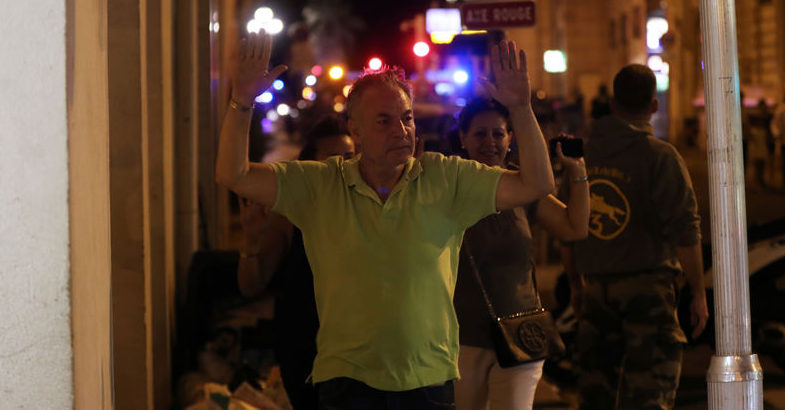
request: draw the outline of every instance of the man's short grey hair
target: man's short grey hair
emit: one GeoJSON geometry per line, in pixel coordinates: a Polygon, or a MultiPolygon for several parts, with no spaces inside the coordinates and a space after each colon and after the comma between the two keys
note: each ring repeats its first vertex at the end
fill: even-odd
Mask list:
{"type": "Polygon", "coordinates": [[[405,79],[405,74],[403,68],[392,66],[394,67],[386,67],[377,71],[368,71],[352,85],[348,95],[346,103],[346,114],[348,119],[351,119],[357,108],[364,92],[369,88],[376,86],[388,86],[394,89],[399,88],[406,94],[410,101],[412,100],[412,92],[410,84],[405,79]]]}

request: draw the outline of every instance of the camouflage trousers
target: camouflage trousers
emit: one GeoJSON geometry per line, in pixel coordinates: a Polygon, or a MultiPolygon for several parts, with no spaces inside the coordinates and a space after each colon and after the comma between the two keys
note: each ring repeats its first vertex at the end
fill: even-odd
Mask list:
{"type": "Polygon", "coordinates": [[[578,386],[581,409],[669,409],[673,407],[680,376],[683,345],[687,340],[679,325],[676,310],[678,304],[675,278],[672,273],[647,273],[626,277],[600,280],[588,278],[582,298],[577,337],[578,386]]]}

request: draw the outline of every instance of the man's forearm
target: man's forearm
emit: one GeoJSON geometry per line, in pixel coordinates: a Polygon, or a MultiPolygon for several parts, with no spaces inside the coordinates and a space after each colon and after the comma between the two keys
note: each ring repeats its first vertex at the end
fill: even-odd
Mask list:
{"type": "Polygon", "coordinates": [[[590,214],[588,179],[585,167],[581,166],[580,168],[575,168],[570,171],[566,177],[567,180],[562,182],[569,184],[568,215],[570,224],[577,238],[582,239],[588,235],[588,226],[590,214]]]}
{"type": "Polygon", "coordinates": [[[676,249],[678,258],[684,272],[686,280],[691,290],[694,297],[705,297],[705,289],[702,254],[700,243],[691,246],[677,247],[676,249]]]}
{"type": "Polygon", "coordinates": [[[536,187],[546,194],[553,192],[554,188],[554,179],[546,146],[543,136],[531,107],[532,106],[509,107],[511,120],[518,147],[520,176],[524,184],[536,187]]]}
{"type": "Polygon", "coordinates": [[[219,139],[216,169],[216,179],[219,183],[233,189],[239,179],[248,172],[249,167],[248,158],[248,140],[252,110],[245,111],[230,106],[227,109],[222,126],[219,139]]]}

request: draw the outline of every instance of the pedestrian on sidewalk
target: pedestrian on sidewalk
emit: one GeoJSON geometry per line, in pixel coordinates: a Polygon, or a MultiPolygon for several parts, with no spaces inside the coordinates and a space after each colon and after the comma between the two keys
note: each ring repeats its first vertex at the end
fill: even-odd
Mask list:
{"type": "Polygon", "coordinates": [[[773,138],[770,126],[773,115],[769,110],[765,99],[761,98],[758,103],[755,109],[749,116],[749,124],[750,132],[748,154],[752,165],[754,176],[754,181],[758,188],[766,188],[766,183],[765,176],[767,163],[773,157],[774,149],[773,138]]]}
{"type": "MultiPolygon", "coordinates": [[[[551,195],[527,205],[487,216],[466,231],[461,252],[454,302],[460,330],[459,368],[461,377],[455,384],[456,410],[474,410],[531,409],[537,384],[541,377],[544,359],[504,369],[498,363],[491,334],[492,324],[488,309],[477,280],[479,276],[497,315],[504,316],[536,309],[539,297],[533,284],[535,272],[532,255],[531,220],[540,223],[557,239],[568,241],[583,239],[587,234],[589,212],[588,195],[588,182],[583,158],[564,157],[559,146],[557,150],[558,161],[567,169],[565,177],[570,190],[570,202],[566,205],[551,195]]],[[[461,112],[458,125],[461,143],[469,158],[490,166],[516,169],[517,165],[506,162],[513,133],[509,110],[494,100],[478,97],[465,106],[461,112]]]]}
{"type": "Polygon", "coordinates": [[[591,110],[590,115],[593,121],[611,114],[611,97],[608,93],[608,88],[606,84],[601,84],[598,88],[598,94],[592,99],[591,104],[591,110]]]}
{"type": "Polygon", "coordinates": [[[591,212],[588,239],[573,243],[564,253],[572,287],[573,305],[578,315],[577,353],[578,389],[581,409],[669,409],[673,407],[680,376],[683,346],[687,339],[679,324],[677,314],[677,278],[684,273],[692,295],[691,314],[692,338],[697,337],[705,327],[708,316],[704,286],[698,208],[686,166],[673,146],[654,137],[651,117],[658,107],[655,76],[647,66],[627,65],[614,77],[613,114],[596,122],[586,147],[585,159],[590,182],[590,198],[591,212]]]}
{"type": "MultiPolygon", "coordinates": [[[[781,175],[783,188],[785,188],[785,95],[782,102],[777,106],[771,124],[771,130],[774,137],[775,145],[775,152],[779,152],[779,163],[781,167],[781,175]]],[[[777,163],[775,154],[775,163],[777,163]]]]}
{"type": "Polygon", "coordinates": [[[322,162],[308,161],[248,164],[247,139],[253,101],[286,67],[279,66],[267,72],[273,37],[263,33],[245,41],[233,77],[232,98],[221,129],[216,170],[217,180],[232,190],[287,217],[302,232],[304,245],[313,272],[315,297],[320,325],[312,375],[321,409],[451,409],[454,405],[453,380],[458,377],[458,328],[452,298],[456,281],[459,250],[464,231],[486,215],[526,205],[549,194],[555,186],[544,140],[530,106],[530,89],[525,54],[507,40],[492,48],[491,63],[495,82],[485,84],[492,96],[510,109],[521,161],[521,171],[506,170],[455,157],[426,152],[414,159],[416,140],[410,86],[392,69],[367,74],[354,82],[346,102],[349,131],[361,147],[361,154],[348,161],[336,156],[322,162]]]}

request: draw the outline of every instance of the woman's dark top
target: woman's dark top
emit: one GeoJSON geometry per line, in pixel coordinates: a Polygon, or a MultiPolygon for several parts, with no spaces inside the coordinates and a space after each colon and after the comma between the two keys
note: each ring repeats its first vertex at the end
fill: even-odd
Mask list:
{"type": "Polygon", "coordinates": [[[498,317],[536,308],[536,298],[531,279],[532,271],[532,238],[527,216],[533,215],[536,206],[530,205],[525,209],[509,210],[486,217],[466,231],[460,257],[459,270],[454,298],[454,303],[460,328],[459,332],[460,344],[477,347],[492,348],[491,329],[492,322],[485,302],[466,253],[468,249],[473,256],[486,290],[498,317]]]}

